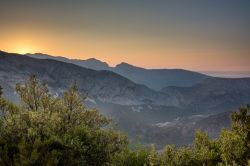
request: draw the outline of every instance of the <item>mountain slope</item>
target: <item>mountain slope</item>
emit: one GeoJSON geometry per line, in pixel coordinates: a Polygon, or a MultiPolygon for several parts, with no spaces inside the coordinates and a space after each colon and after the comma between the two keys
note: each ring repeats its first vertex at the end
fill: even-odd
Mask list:
{"type": "Polygon", "coordinates": [[[159,90],[165,87],[170,86],[177,86],[186,87],[194,85],[209,77],[209,76],[199,73],[185,70],[181,69],[146,69],[134,66],[131,65],[126,63],[122,63],[118,65],[115,67],[109,67],[107,63],[94,59],[82,60],[69,59],[62,57],[56,57],[44,54],[38,54],[40,53],[36,54],[26,54],[29,56],[34,58],[45,59],[53,59],[65,62],[71,63],[84,67],[96,70],[107,70],[112,71],[121,75],[129,79],[138,84],[142,84],[147,86],[155,90],[159,90]]]}
{"type": "Polygon", "coordinates": [[[109,71],[97,71],[80,67],[69,63],[66,63],[49,59],[36,59],[21,55],[2,52],[0,52],[0,82],[4,82],[14,89],[15,84],[26,79],[29,75],[34,74],[38,76],[42,80],[48,83],[49,87],[56,92],[59,93],[68,88],[73,81],[76,80],[80,91],[83,92],[88,93],[89,96],[95,99],[102,101],[114,103],[125,105],[138,104],[142,104],[146,102],[151,102],[155,104],[163,104],[163,105],[168,103],[166,95],[162,93],[156,92],[142,85],[138,85],[127,79],[119,75],[109,71]]]}
{"type": "Polygon", "coordinates": [[[195,72],[185,70],[181,69],[146,69],[133,66],[125,63],[121,63],[114,68],[112,70],[117,73],[132,80],[133,81],[140,84],[143,84],[153,89],[158,90],[162,89],[164,87],[171,86],[188,87],[196,84],[200,82],[206,78],[208,78],[208,76],[195,72]]]}
{"type": "Polygon", "coordinates": [[[86,59],[87,60],[74,59],[70,59],[60,56],[53,56],[45,54],[40,53],[37,53],[33,54],[26,54],[26,56],[27,56],[38,59],[51,59],[64,62],[71,63],[82,67],[91,69],[96,70],[109,70],[109,65],[106,63],[101,61],[94,58],[86,59]]]}
{"type": "MultiPolygon", "coordinates": [[[[10,99],[15,101],[15,95],[14,91],[16,82],[23,82],[31,74],[36,74],[40,80],[46,82],[54,93],[59,95],[67,89],[75,79],[81,93],[88,93],[88,99],[85,103],[89,106],[98,108],[104,114],[111,117],[116,122],[119,129],[128,133],[132,140],[139,140],[146,144],[156,143],[159,147],[168,143],[189,144],[193,138],[193,134],[196,128],[201,128],[208,131],[211,136],[216,136],[220,128],[229,126],[229,112],[237,110],[239,107],[250,103],[250,78],[236,79],[208,78],[190,87],[169,87],[163,88],[161,92],[153,90],[142,85],[139,85],[111,71],[97,71],[81,67],[73,64],[62,58],[60,61],[49,59],[37,59],[22,55],[0,52],[0,85],[4,87],[4,95],[10,99]]],[[[135,68],[123,63],[128,69],[132,71],[135,68]]],[[[138,68],[137,71],[145,69],[138,68]]]]}
{"type": "Polygon", "coordinates": [[[191,87],[167,87],[162,89],[162,92],[176,97],[176,100],[178,100],[181,107],[188,109],[186,110],[191,110],[195,112],[219,112],[228,111],[233,109],[237,109],[239,106],[249,104],[250,102],[250,78],[212,78],[208,78],[200,83],[191,87]]]}

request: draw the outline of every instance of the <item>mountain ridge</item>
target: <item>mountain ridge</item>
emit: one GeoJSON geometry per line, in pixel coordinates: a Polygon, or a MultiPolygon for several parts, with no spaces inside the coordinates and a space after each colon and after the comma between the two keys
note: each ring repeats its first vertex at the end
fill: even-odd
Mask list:
{"type": "Polygon", "coordinates": [[[98,71],[82,67],[71,63],[50,59],[38,59],[22,55],[3,52],[0,52],[0,84],[3,88],[5,96],[11,100],[16,96],[15,89],[16,83],[23,82],[32,74],[37,75],[38,79],[48,84],[50,90],[57,95],[61,95],[71,84],[75,80],[78,86],[79,92],[83,94],[88,94],[88,99],[85,103],[92,108],[96,108],[106,115],[112,118],[120,129],[128,134],[131,139],[137,140],[138,136],[142,139],[142,142],[147,144],[156,143],[158,147],[165,144],[174,143],[188,145],[192,139],[195,129],[199,126],[203,129],[208,131],[211,136],[215,136],[221,128],[229,126],[229,112],[237,110],[239,107],[250,103],[250,78],[238,79],[209,77],[194,85],[188,87],[168,86],[158,91],[151,89],[144,85],[137,84],[127,78],[120,75],[112,71],[103,70],[98,71]]]}
{"type": "Polygon", "coordinates": [[[69,59],[67,58],[63,59],[60,57],[55,57],[47,54],[43,56],[43,54],[26,54],[29,56],[33,58],[46,59],[55,59],[61,61],[78,65],[82,67],[90,68],[96,70],[107,70],[112,71],[120,75],[129,79],[138,84],[142,84],[145,85],[150,88],[158,91],[163,88],[167,86],[181,86],[186,87],[191,86],[200,82],[204,79],[209,77],[211,77],[197,72],[181,69],[147,69],[129,64],[125,62],[122,62],[114,67],[110,67],[106,62],[103,62],[94,58],[92,58],[85,60],[81,60],[69,59]]]}
{"type": "Polygon", "coordinates": [[[167,101],[168,97],[162,93],[157,92],[143,85],[136,84],[128,79],[117,74],[111,71],[98,71],[91,69],[81,67],[76,65],[55,60],[47,59],[37,59],[33,58],[23,55],[0,52],[0,59],[1,63],[0,68],[0,73],[3,79],[5,77],[5,82],[9,81],[13,81],[13,76],[20,77],[16,81],[24,80],[28,75],[33,74],[37,75],[41,80],[45,80],[48,84],[48,85],[57,89],[66,89],[72,82],[74,80],[78,81],[79,86],[80,90],[86,92],[93,97],[100,100],[107,101],[115,103],[125,104],[140,104],[145,103],[147,100],[156,104],[163,104],[167,103],[171,104],[171,101],[167,101]]]}

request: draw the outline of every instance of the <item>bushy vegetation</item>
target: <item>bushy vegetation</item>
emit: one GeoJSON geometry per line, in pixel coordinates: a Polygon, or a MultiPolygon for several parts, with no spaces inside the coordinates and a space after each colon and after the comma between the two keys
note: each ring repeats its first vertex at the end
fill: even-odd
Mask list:
{"type": "Polygon", "coordinates": [[[140,146],[134,149],[129,148],[128,140],[126,136],[120,132],[113,129],[111,124],[111,120],[100,114],[97,110],[93,110],[86,108],[77,90],[76,84],[74,84],[60,97],[53,96],[49,91],[46,85],[39,83],[35,76],[31,76],[24,85],[17,84],[16,91],[20,97],[21,104],[17,105],[12,103],[2,97],[2,90],[0,87],[0,165],[6,166],[11,165],[77,165],[100,166],[104,165],[129,166],[185,166],[206,165],[210,166],[219,165],[230,165],[234,166],[239,165],[250,165],[250,107],[242,107],[239,112],[232,113],[232,130],[223,130],[218,138],[213,140],[209,139],[208,134],[197,130],[194,142],[192,147],[188,147],[178,148],[172,145],[168,145],[164,150],[160,151],[155,150],[154,146],[147,148],[140,146]]]}
{"type": "Polygon", "coordinates": [[[110,164],[112,160],[116,155],[121,153],[127,145],[127,138],[122,134],[113,130],[110,126],[110,120],[103,116],[96,110],[89,110],[83,105],[74,83],[69,89],[61,98],[51,96],[46,85],[40,84],[33,75],[24,85],[17,84],[16,90],[20,97],[22,104],[18,106],[11,103],[2,98],[0,102],[1,116],[0,126],[1,130],[0,137],[0,165],[99,165],[110,164]]]}

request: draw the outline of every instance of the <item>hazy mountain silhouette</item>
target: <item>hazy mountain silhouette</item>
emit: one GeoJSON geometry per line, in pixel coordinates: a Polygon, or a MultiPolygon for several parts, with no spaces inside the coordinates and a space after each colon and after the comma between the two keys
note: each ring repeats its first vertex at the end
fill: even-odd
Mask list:
{"type": "Polygon", "coordinates": [[[26,54],[29,56],[34,58],[45,59],[53,59],[65,62],[71,63],[84,67],[96,70],[107,70],[112,71],[121,75],[133,81],[138,84],[142,84],[146,86],[155,90],[159,90],[167,86],[177,86],[186,87],[194,85],[209,77],[209,76],[199,73],[181,69],[146,69],[139,67],[134,66],[126,63],[121,63],[114,67],[108,67],[110,66],[106,63],[93,58],[91,59],[83,60],[69,59],[62,57],[56,57],[44,54],[36,53],[38,54],[26,54]]]}

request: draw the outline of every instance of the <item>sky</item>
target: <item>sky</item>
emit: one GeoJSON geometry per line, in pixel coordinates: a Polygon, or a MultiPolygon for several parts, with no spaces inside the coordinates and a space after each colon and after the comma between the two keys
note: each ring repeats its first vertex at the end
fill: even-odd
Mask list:
{"type": "Polygon", "coordinates": [[[180,68],[198,71],[222,71],[231,72],[250,71],[250,0],[45,0],[41,1],[37,0],[0,0],[0,50],[19,53],[43,53],[71,58],[82,59],[95,58],[106,62],[113,66],[122,62],[126,62],[138,66],[149,68],[180,68]]]}

